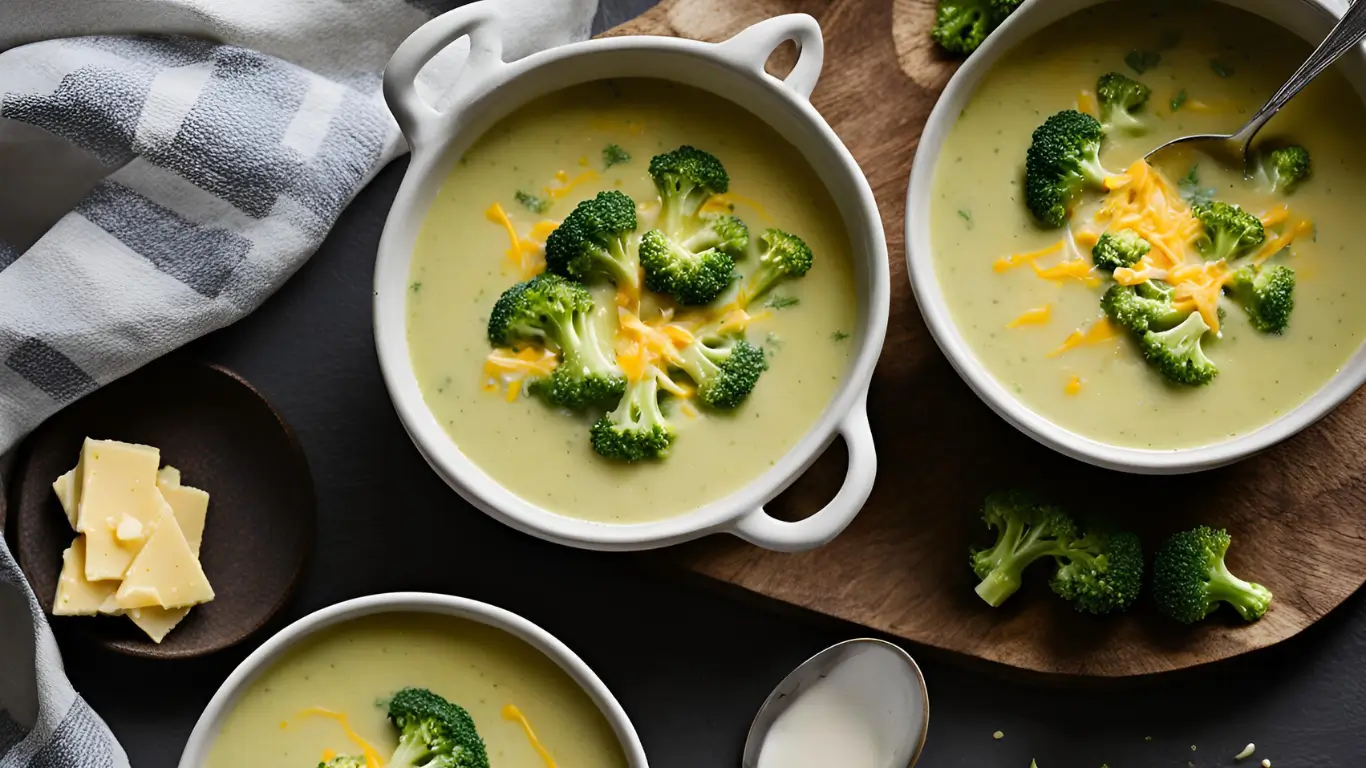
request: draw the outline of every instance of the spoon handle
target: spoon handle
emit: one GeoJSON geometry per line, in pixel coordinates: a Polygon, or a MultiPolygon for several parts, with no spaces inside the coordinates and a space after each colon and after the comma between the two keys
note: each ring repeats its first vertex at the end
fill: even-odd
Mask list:
{"type": "Polygon", "coordinates": [[[1239,133],[1246,149],[1258,131],[1307,85],[1345,53],[1366,38],[1366,0],[1356,0],[1325,39],[1304,63],[1253,117],[1239,133]]]}

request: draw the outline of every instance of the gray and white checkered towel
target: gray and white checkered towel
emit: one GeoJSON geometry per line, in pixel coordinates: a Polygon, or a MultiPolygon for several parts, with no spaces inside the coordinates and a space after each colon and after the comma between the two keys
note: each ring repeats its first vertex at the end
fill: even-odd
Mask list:
{"type": "MultiPolygon", "coordinates": [[[[393,50],[416,27],[458,0],[5,0],[0,3],[0,455],[60,407],[211,330],[228,325],[259,306],[308,258],[357,191],[402,150],[402,139],[380,96],[380,73],[393,50]]],[[[7,547],[0,539],[0,766],[127,766],[127,758],[108,730],[68,683],[50,630],[7,547]]],[[[487,0],[504,6],[507,59],[588,35],[597,0],[487,0]]],[[[422,77],[426,93],[439,94],[464,57],[457,45],[434,61],[422,77]]]]}

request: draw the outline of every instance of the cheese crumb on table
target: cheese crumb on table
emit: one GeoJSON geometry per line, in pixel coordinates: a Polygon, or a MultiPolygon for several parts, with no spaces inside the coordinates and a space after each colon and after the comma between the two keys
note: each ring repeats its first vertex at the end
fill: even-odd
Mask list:
{"type": "Polygon", "coordinates": [[[1243,750],[1233,757],[1236,760],[1242,760],[1252,755],[1255,751],[1255,743],[1248,743],[1243,750]]]}
{"type": "Polygon", "coordinates": [[[207,492],[181,484],[181,472],[172,466],[158,469],[161,453],[154,447],[86,438],[77,467],[56,479],[52,486],[70,525],[80,533],[63,555],[63,568],[54,602],[53,615],[125,615],[157,644],[187,616],[191,606],[213,600],[214,592],[198,561],[209,500],[207,492]]]}

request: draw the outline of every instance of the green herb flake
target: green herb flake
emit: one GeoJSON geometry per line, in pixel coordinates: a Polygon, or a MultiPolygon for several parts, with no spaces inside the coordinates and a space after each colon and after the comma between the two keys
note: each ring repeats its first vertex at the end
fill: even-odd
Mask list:
{"type": "Polygon", "coordinates": [[[630,154],[617,144],[608,144],[602,151],[602,156],[604,168],[610,168],[616,165],[629,163],[632,159],[630,154]]]}
{"type": "Polygon", "coordinates": [[[1155,51],[1147,51],[1133,50],[1125,56],[1125,63],[1138,74],[1142,74],[1145,72],[1158,66],[1161,60],[1161,54],[1155,51]]]}
{"type": "Polygon", "coordinates": [[[519,189],[515,194],[515,198],[518,203],[533,213],[542,214],[546,212],[550,206],[550,201],[519,189]]]}
{"type": "Polygon", "coordinates": [[[1201,187],[1197,164],[1192,166],[1186,176],[1178,182],[1179,191],[1182,197],[1193,205],[1197,205],[1207,203],[1214,199],[1216,192],[1213,188],[1201,187]]]}
{"type": "Polygon", "coordinates": [[[850,338],[850,334],[842,330],[837,330],[830,335],[833,342],[840,343],[850,338]]]}
{"type": "Polygon", "coordinates": [[[1218,77],[1226,79],[1234,75],[1234,70],[1231,65],[1218,58],[1210,59],[1210,66],[1212,70],[1218,77]]]}
{"type": "Polygon", "coordinates": [[[972,231],[974,224],[972,212],[968,209],[958,209],[957,214],[965,223],[965,228],[972,231]]]}
{"type": "Polygon", "coordinates": [[[1182,89],[1172,98],[1170,104],[1172,113],[1173,112],[1179,111],[1189,98],[1186,90],[1182,89]]]}
{"type": "Polygon", "coordinates": [[[422,286],[422,282],[413,282],[410,286],[411,292],[415,294],[420,292],[422,286]]]}
{"type": "Polygon", "coordinates": [[[765,307],[777,310],[787,309],[800,303],[800,299],[794,296],[782,295],[772,295],[765,303],[765,307]]]}

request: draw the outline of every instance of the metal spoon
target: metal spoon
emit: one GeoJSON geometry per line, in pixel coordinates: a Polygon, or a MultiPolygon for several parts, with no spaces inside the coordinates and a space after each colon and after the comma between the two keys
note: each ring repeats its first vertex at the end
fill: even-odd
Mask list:
{"type": "Polygon", "coordinates": [[[909,768],[917,762],[924,745],[928,726],[929,706],[924,678],[914,660],[900,647],[880,640],[864,638],[840,642],[809,658],[779,683],[760,708],[749,731],[742,758],[742,768],[757,768],[766,739],[781,716],[806,693],[845,665],[843,684],[852,685],[856,695],[848,698],[849,703],[858,708],[878,735],[880,743],[893,747],[886,768],[909,768]]]}
{"type": "Polygon", "coordinates": [[[1158,147],[1147,154],[1144,159],[1150,159],[1159,152],[1174,145],[1197,141],[1206,142],[1219,142],[1222,146],[1218,148],[1228,156],[1242,159],[1244,167],[1248,167],[1250,145],[1259,130],[1307,85],[1345,53],[1366,38],[1366,0],[1359,0],[1351,6],[1325,39],[1298,70],[1289,79],[1240,130],[1232,134],[1200,134],[1177,138],[1158,147]]]}

